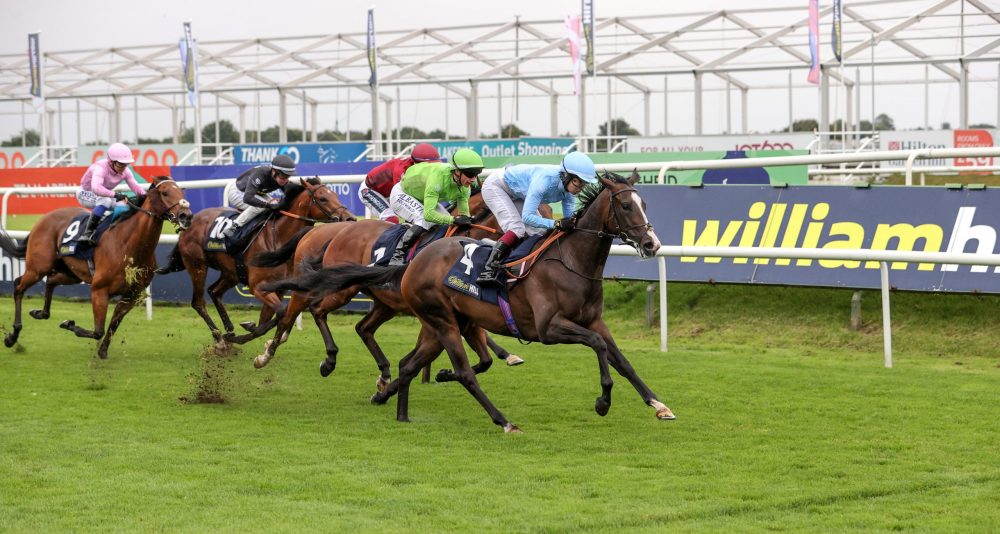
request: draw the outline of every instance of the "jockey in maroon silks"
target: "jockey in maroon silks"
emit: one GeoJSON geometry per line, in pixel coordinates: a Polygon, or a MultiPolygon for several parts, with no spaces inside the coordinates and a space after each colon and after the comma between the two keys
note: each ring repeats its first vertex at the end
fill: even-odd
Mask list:
{"type": "Polygon", "coordinates": [[[398,183],[407,169],[416,163],[440,160],[440,156],[436,148],[428,143],[421,143],[416,145],[408,157],[398,158],[389,160],[372,169],[367,175],[365,181],[359,189],[359,197],[363,204],[373,212],[379,219],[395,223],[399,222],[398,217],[390,206],[388,198],[394,185],[398,183]]]}

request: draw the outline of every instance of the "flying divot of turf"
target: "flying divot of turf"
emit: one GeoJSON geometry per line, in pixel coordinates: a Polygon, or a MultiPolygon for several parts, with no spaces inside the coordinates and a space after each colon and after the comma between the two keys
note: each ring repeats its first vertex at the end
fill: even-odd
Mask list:
{"type": "Polygon", "coordinates": [[[234,371],[230,365],[231,360],[242,352],[239,348],[228,344],[213,344],[207,346],[202,352],[199,358],[199,367],[188,378],[192,389],[188,395],[179,397],[181,403],[195,403],[218,404],[226,403],[233,390],[234,380],[234,371]]]}

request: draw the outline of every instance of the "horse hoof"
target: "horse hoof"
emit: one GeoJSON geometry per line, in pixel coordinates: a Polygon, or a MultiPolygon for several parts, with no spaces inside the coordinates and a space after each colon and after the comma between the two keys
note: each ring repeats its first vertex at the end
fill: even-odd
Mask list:
{"type": "Polygon", "coordinates": [[[71,320],[64,320],[59,326],[64,329],[71,330],[75,329],[75,321],[71,320]]]}
{"type": "Polygon", "coordinates": [[[258,369],[265,367],[269,361],[269,357],[268,359],[264,353],[255,357],[254,362],[254,367],[258,369]]]}
{"type": "Polygon", "coordinates": [[[383,377],[379,377],[376,381],[376,385],[377,391],[381,394],[385,394],[387,390],[389,385],[389,381],[383,377]]]}
{"type": "Polygon", "coordinates": [[[336,366],[336,362],[326,359],[321,363],[320,368],[320,372],[322,377],[327,377],[334,371],[336,366]]]}
{"type": "Polygon", "coordinates": [[[223,341],[227,343],[233,343],[236,337],[234,333],[235,332],[226,332],[222,337],[223,341]]]}
{"type": "Polygon", "coordinates": [[[99,350],[97,356],[98,354],[99,359],[105,360],[109,357],[106,350],[99,350]]]}
{"type": "Polygon", "coordinates": [[[453,371],[448,369],[442,369],[435,375],[435,381],[440,383],[445,382],[453,381],[456,379],[453,371]]]}
{"type": "Polygon", "coordinates": [[[280,340],[280,343],[286,343],[289,337],[290,331],[287,331],[283,333],[280,340]]]}
{"type": "Polygon", "coordinates": [[[595,410],[598,415],[603,417],[609,412],[610,406],[610,401],[605,400],[603,397],[597,397],[595,404],[595,410]]]}
{"type": "Polygon", "coordinates": [[[406,416],[398,416],[397,419],[398,422],[405,423],[410,423],[410,419],[406,416]]]}
{"type": "Polygon", "coordinates": [[[383,405],[387,403],[388,397],[381,392],[376,392],[378,393],[373,394],[370,400],[371,404],[378,405],[383,405]]]}
{"type": "Polygon", "coordinates": [[[253,332],[255,330],[256,326],[255,322],[250,321],[247,321],[239,323],[241,327],[242,327],[249,332],[253,332]]]}
{"type": "Polygon", "coordinates": [[[512,434],[521,434],[524,432],[520,428],[515,425],[511,423],[507,423],[503,428],[505,433],[512,434]]]}
{"type": "Polygon", "coordinates": [[[507,366],[515,366],[523,364],[524,360],[520,357],[516,355],[511,354],[505,359],[507,366]]]}
{"type": "Polygon", "coordinates": [[[4,339],[4,343],[5,347],[10,348],[14,346],[17,340],[16,338],[17,337],[12,334],[7,334],[4,339]]]}
{"type": "Polygon", "coordinates": [[[664,420],[675,420],[676,418],[672,411],[668,407],[664,406],[656,412],[657,419],[664,420]]]}
{"type": "Polygon", "coordinates": [[[29,315],[33,318],[39,320],[44,320],[49,318],[50,316],[49,312],[42,310],[30,310],[29,315]]]}

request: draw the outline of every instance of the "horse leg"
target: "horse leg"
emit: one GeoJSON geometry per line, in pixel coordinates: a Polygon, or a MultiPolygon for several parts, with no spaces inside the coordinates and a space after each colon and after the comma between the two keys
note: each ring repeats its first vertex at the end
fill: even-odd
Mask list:
{"type": "Polygon", "coordinates": [[[239,336],[232,336],[226,339],[233,343],[240,344],[244,344],[265,334],[279,322],[275,317],[279,310],[283,307],[283,303],[279,294],[271,292],[266,292],[254,287],[253,294],[263,305],[260,313],[259,322],[255,328],[246,334],[239,336]]]}
{"type": "MultiPolygon", "coordinates": [[[[256,333],[258,337],[272,328],[279,322],[275,315],[275,309],[266,305],[261,307],[258,320],[257,322],[249,321],[240,322],[240,326],[250,333],[256,333]],[[260,328],[264,328],[263,332],[258,331],[260,328]]],[[[279,296],[279,302],[281,297],[279,296]]]]}
{"type": "Polygon", "coordinates": [[[398,393],[397,404],[397,421],[404,422],[409,422],[408,413],[408,401],[409,387],[412,380],[418,373],[440,355],[443,349],[441,343],[423,327],[418,337],[418,342],[416,348],[400,361],[398,378],[390,384],[384,397],[388,398],[394,392],[398,393]]]}
{"type": "Polygon", "coordinates": [[[98,351],[99,358],[106,359],[108,355],[108,349],[112,338],[125,316],[136,304],[141,299],[141,295],[134,295],[127,297],[123,296],[119,300],[116,305],[106,332],[100,344],[98,351]]]}
{"type": "Polygon", "coordinates": [[[603,337],[597,333],[560,316],[555,316],[550,321],[548,325],[538,328],[538,332],[542,333],[539,340],[546,344],[562,343],[569,344],[583,344],[594,350],[597,355],[600,373],[600,380],[602,391],[601,396],[596,399],[595,410],[598,415],[605,416],[611,407],[611,394],[613,382],[610,376],[608,360],[608,346],[603,337]]]}
{"type": "MultiPolygon", "coordinates": [[[[445,318],[437,316],[431,316],[432,322],[425,323],[425,328],[429,328],[431,332],[436,332],[440,341],[452,362],[457,379],[488,413],[495,424],[502,427],[505,432],[520,432],[519,428],[508,421],[489,399],[478,383],[475,373],[470,366],[456,319],[452,318],[450,322],[445,318]]],[[[403,399],[402,384],[400,390],[400,399],[403,399]]],[[[461,331],[468,327],[467,323],[461,327],[461,331]]]]}
{"type": "Polygon", "coordinates": [[[50,318],[50,313],[51,301],[56,287],[60,284],[53,281],[51,276],[46,279],[43,305],[42,309],[29,310],[29,315],[35,319],[40,320],[44,320],[50,318]]]}
{"type": "Polygon", "coordinates": [[[486,342],[489,347],[498,358],[505,361],[508,366],[515,366],[524,363],[524,359],[517,355],[511,353],[501,346],[487,334],[486,337],[486,342]]]}
{"type": "Polygon", "coordinates": [[[609,330],[603,320],[598,320],[590,327],[604,339],[609,351],[609,363],[616,371],[630,382],[640,395],[644,402],[656,410],[656,418],[663,420],[675,420],[675,416],[669,408],[657,399],[657,397],[638,375],[628,360],[617,346],[609,330]]]}
{"type": "MultiPolygon", "coordinates": [[[[469,346],[472,347],[479,357],[479,362],[471,368],[475,374],[480,374],[487,371],[491,366],[493,362],[492,358],[488,349],[489,337],[484,330],[471,323],[468,323],[462,334],[469,346]]],[[[441,369],[436,376],[435,381],[442,382],[454,381],[458,379],[452,369],[441,369]]]]}
{"type": "Polygon", "coordinates": [[[217,343],[223,340],[222,334],[208,313],[206,308],[204,295],[205,293],[205,282],[208,274],[207,269],[203,264],[199,266],[187,269],[192,282],[192,295],[191,306],[205,322],[209,328],[215,342],[217,343]]]}
{"type": "Polygon", "coordinates": [[[330,294],[315,302],[310,305],[310,310],[323,339],[326,352],[326,357],[320,366],[321,376],[327,377],[334,371],[339,350],[337,346],[327,323],[327,317],[330,312],[344,306],[356,293],[356,288],[348,288],[348,290],[330,294]]]}
{"type": "Polygon", "coordinates": [[[29,268],[21,275],[14,280],[15,289],[13,294],[15,309],[12,331],[5,336],[4,343],[6,347],[10,348],[16,343],[20,332],[23,326],[21,320],[21,313],[23,296],[27,289],[39,281],[41,277],[39,273],[29,268]]]}
{"type": "Polygon", "coordinates": [[[71,320],[62,321],[60,327],[74,332],[79,337],[86,337],[94,339],[99,339],[103,336],[109,298],[108,289],[104,287],[96,288],[92,287],[91,292],[92,308],[94,319],[94,330],[88,330],[75,325],[75,321],[71,320]]]}
{"type": "Polygon", "coordinates": [[[379,391],[383,391],[391,380],[390,364],[384,353],[375,339],[374,335],[378,328],[396,315],[396,311],[375,299],[371,309],[355,326],[355,330],[375,360],[380,372],[376,385],[379,391]]]}
{"type": "Polygon", "coordinates": [[[275,355],[278,347],[286,340],[297,317],[306,306],[305,299],[300,294],[296,292],[292,296],[284,312],[280,314],[277,320],[275,333],[273,338],[265,343],[264,352],[254,359],[254,364],[255,368],[262,368],[267,365],[275,355]]]}
{"type": "Polygon", "coordinates": [[[208,289],[209,295],[223,323],[225,334],[223,334],[223,340],[230,342],[232,337],[234,337],[234,328],[224,304],[223,299],[224,294],[238,283],[235,274],[221,271],[220,276],[208,289]]]}

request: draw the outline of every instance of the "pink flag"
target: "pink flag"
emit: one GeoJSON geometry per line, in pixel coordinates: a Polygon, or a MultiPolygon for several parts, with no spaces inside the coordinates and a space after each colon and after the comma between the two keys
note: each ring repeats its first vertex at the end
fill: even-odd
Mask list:
{"type": "Polygon", "coordinates": [[[809,36],[809,45],[811,57],[811,67],[807,79],[808,83],[819,84],[820,59],[819,28],[818,0],[809,0],[809,20],[808,24],[809,36]]]}
{"type": "Polygon", "coordinates": [[[580,84],[582,68],[580,42],[581,42],[580,19],[578,15],[567,15],[565,21],[567,36],[573,69],[574,81],[574,94],[580,94],[580,84]]]}

